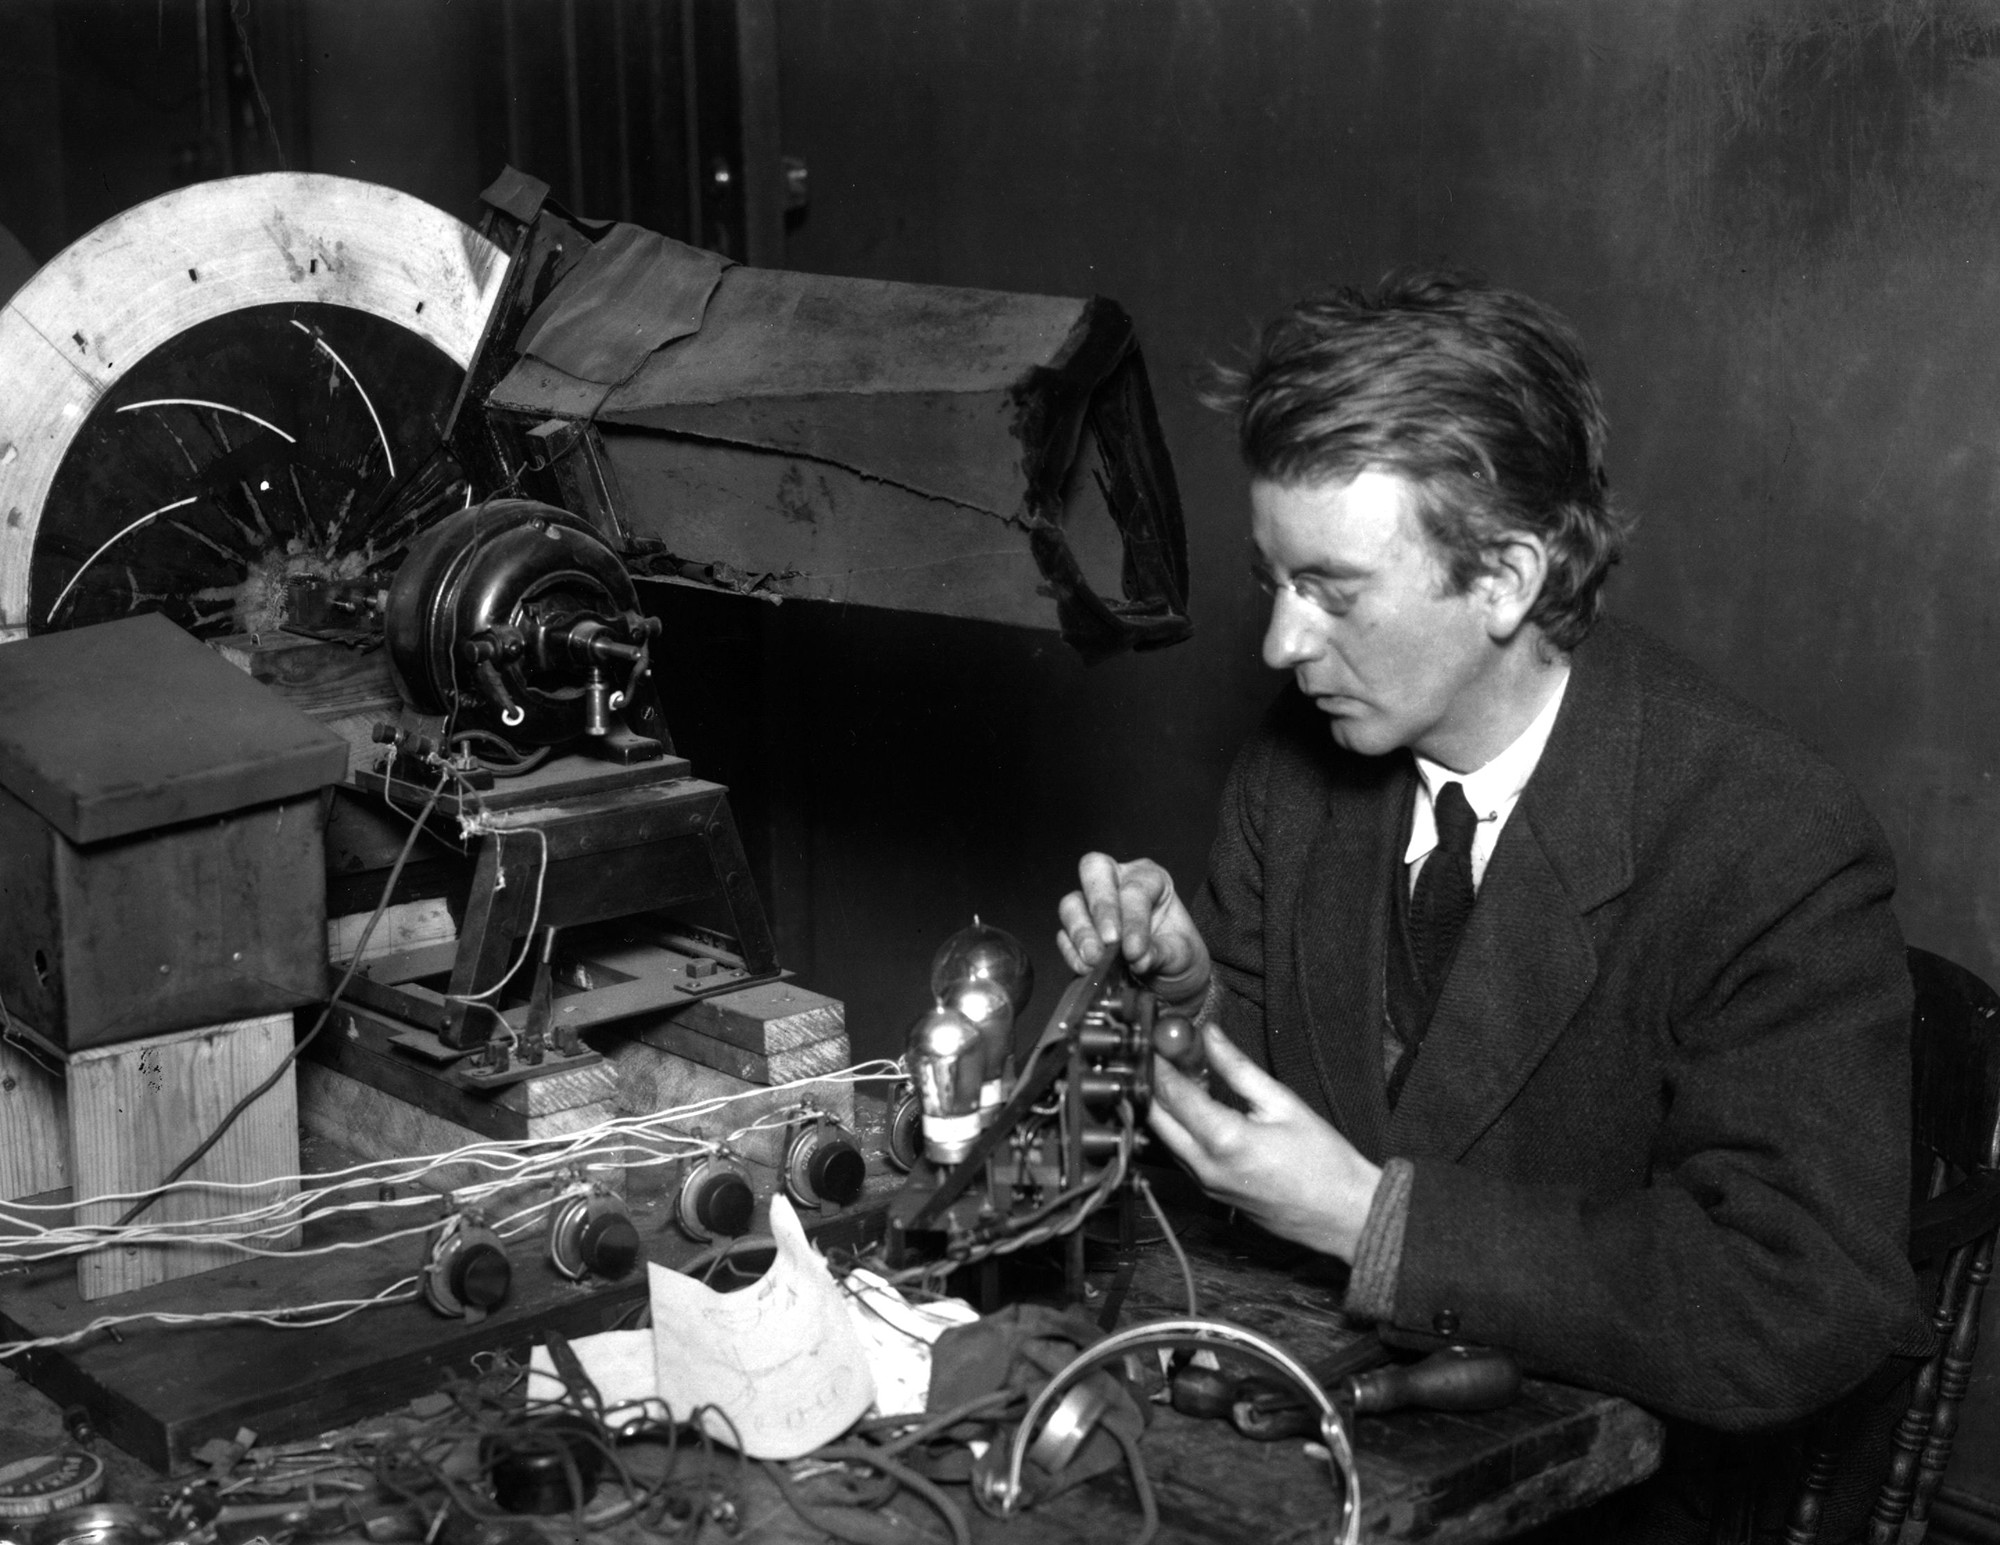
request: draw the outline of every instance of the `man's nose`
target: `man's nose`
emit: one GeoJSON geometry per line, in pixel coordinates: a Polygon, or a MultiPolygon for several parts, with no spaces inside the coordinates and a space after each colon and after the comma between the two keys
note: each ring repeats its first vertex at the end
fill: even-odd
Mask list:
{"type": "Polygon", "coordinates": [[[1320,643],[1313,608],[1288,587],[1280,587],[1273,596],[1270,615],[1263,639],[1262,655],[1267,666],[1276,670],[1287,670],[1315,657],[1319,651],[1320,643]]]}

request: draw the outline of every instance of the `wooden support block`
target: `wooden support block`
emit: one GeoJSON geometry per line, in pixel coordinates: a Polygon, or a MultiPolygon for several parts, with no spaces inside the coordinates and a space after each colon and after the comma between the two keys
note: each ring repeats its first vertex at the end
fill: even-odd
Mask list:
{"type": "Polygon", "coordinates": [[[606,1062],[593,1062],[586,1065],[527,1079],[504,1087],[492,1098],[500,1107],[519,1113],[532,1121],[589,1106],[603,1106],[608,1112],[617,1098],[618,1082],[616,1070],[606,1062]]]}
{"type": "MultiPolygon", "coordinates": [[[[438,897],[395,904],[383,910],[361,956],[365,963],[423,947],[456,942],[457,929],[444,898],[438,897]]],[[[356,947],[374,914],[372,910],[328,919],[328,957],[331,963],[341,967],[354,958],[356,947]]]]}
{"type": "MultiPolygon", "coordinates": [[[[853,1129],[857,1114],[853,1084],[829,1082],[781,1091],[701,1065],[634,1037],[604,1043],[606,1062],[581,1070],[607,1098],[535,1114],[513,1112],[514,1129],[505,1135],[512,1140],[566,1136],[617,1116],[645,1115],[720,1098],[730,1103],[675,1125],[689,1135],[720,1140],[783,1109],[806,1102],[853,1129]]],[[[503,1134],[477,1130],[409,1100],[405,1088],[392,1092],[309,1058],[299,1065],[299,1101],[305,1130],[362,1159],[394,1159],[447,1152],[503,1134]]],[[[731,1148],[741,1157],[775,1168],[782,1163],[786,1132],[783,1123],[732,1139],[731,1148]]],[[[443,1192],[492,1176],[491,1171],[459,1165],[433,1172],[421,1183],[443,1192]]],[[[558,1080],[537,1080],[510,1088],[531,1096],[544,1083],[554,1088],[558,1080]]]]}
{"type": "Polygon", "coordinates": [[[401,703],[384,650],[357,651],[338,644],[282,633],[233,635],[211,641],[220,657],[269,686],[302,712],[322,723],[349,744],[349,771],[372,767],[382,758],[383,748],[371,739],[375,724],[396,719],[401,703]]]}
{"type": "MultiPolygon", "coordinates": [[[[307,1130],[365,1159],[444,1152],[481,1139],[565,1136],[613,1115],[643,1115],[723,1098],[731,1103],[681,1125],[687,1134],[719,1140],[802,1101],[852,1127],[856,1113],[852,1084],[827,1082],[780,1090],[769,1086],[837,1072],[851,1061],[841,1003],[794,984],[761,983],[688,1004],[635,1029],[617,1024],[592,1031],[591,1042],[606,1061],[513,1085],[493,1096],[462,1088],[443,1071],[403,1054],[386,1041],[394,1022],[345,1004],[300,1068],[300,1103],[307,1130]]],[[[785,1132],[784,1122],[731,1140],[733,1149],[746,1159],[775,1167],[782,1164],[785,1132]]],[[[447,1191],[478,1177],[450,1170],[425,1183],[447,1191]]]]}
{"type": "Polygon", "coordinates": [[[16,1200],[69,1186],[69,1143],[67,1101],[63,1076],[49,1068],[47,1054],[40,1060],[10,1042],[0,1041],[0,1199],[16,1200]]]}
{"type": "Polygon", "coordinates": [[[700,1000],[674,1013],[673,1022],[758,1055],[768,1056],[835,1039],[846,1040],[843,1003],[788,982],[766,982],[700,1000]]]}
{"type": "MultiPolygon", "coordinates": [[[[73,1053],[67,1083],[73,1184],[79,1199],[137,1192],[159,1183],[232,1108],[281,1064],[292,1044],[292,1015],[288,1012],[73,1053]]],[[[222,1182],[270,1182],[251,1189],[177,1191],[155,1202],[141,1221],[158,1222],[218,1217],[295,1194],[299,1167],[297,1101],[292,1070],[287,1069],[184,1178],[222,1182]]],[[[241,1261],[241,1253],[222,1247],[118,1245],[91,1252],[78,1261],[78,1295],[89,1300],[241,1261]]],[[[115,1223],[131,1201],[86,1202],[75,1210],[78,1223],[115,1223]]],[[[286,1249],[297,1244],[295,1227],[257,1241],[263,1249],[286,1249]]]]}
{"type": "Polygon", "coordinates": [[[637,1116],[726,1097],[729,1103],[678,1124],[690,1135],[720,1140],[727,1138],[737,1155],[775,1168],[782,1165],[786,1132],[782,1122],[751,1133],[740,1130],[799,1103],[808,1103],[852,1128],[855,1117],[854,1085],[841,1081],[778,1090],[695,1062],[637,1037],[614,1044],[608,1038],[600,1044],[606,1058],[618,1069],[620,1114],[637,1116]]]}
{"type": "MultiPolygon", "coordinates": [[[[447,1067],[412,1056],[393,1040],[408,1028],[399,1021],[351,1001],[338,1006],[328,1026],[301,1058],[435,1116],[455,1129],[486,1139],[516,1140],[541,1134],[535,1121],[571,1110],[601,1106],[607,1110],[619,1087],[615,1069],[596,1061],[532,1077],[490,1092],[464,1086],[447,1067]]],[[[320,1118],[314,1106],[321,1083],[301,1083],[301,1102],[310,1130],[320,1118]]],[[[333,1131],[325,1134],[354,1152],[359,1148],[333,1131]]],[[[439,1150],[421,1148],[388,1148],[392,1155],[439,1150]]]]}
{"type": "MultiPolygon", "coordinates": [[[[619,1070],[621,1110],[642,1113],[724,1096],[744,1096],[702,1122],[703,1135],[721,1137],[802,1098],[851,1126],[854,1112],[852,1085],[832,1083],[760,1095],[752,1092],[840,1071],[852,1061],[841,1002],[788,982],[766,982],[696,1001],[647,1022],[630,1042],[601,1048],[619,1070]]],[[[744,1156],[775,1165],[782,1163],[784,1132],[781,1126],[740,1137],[733,1144],[744,1156]]]]}
{"type": "Polygon", "coordinates": [[[848,1043],[844,1034],[767,1056],[747,1051],[731,1042],[702,1033],[676,1020],[639,1031],[641,1041],[754,1085],[771,1086],[833,1073],[849,1065],[848,1043]]]}
{"type": "Polygon", "coordinates": [[[341,644],[280,632],[253,635],[239,634],[213,640],[210,645],[224,659],[276,691],[303,712],[323,718],[388,705],[392,716],[400,699],[385,650],[355,650],[341,644]]]}
{"type": "MultiPolygon", "coordinates": [[[[450,1152],[469,1145],[493,1140],[492,1136],[464,1126],[319,1063],[302,1060],[298,1070],[303,1125],[307,1131],[364,1160],[390,1160],[450,1152]]],[[[608,1099],[525,1117],[522,1138],[550,1138],[569,1135],[610,1119],[617,1113],[608,1099]]],[[[460,1163],[430,1171],[417,1183],[443,1193],[495,1177],[493,1169],[460,1163]]],[[[609,1072],[602,1063],[583,1072],[609,1072]]]]}

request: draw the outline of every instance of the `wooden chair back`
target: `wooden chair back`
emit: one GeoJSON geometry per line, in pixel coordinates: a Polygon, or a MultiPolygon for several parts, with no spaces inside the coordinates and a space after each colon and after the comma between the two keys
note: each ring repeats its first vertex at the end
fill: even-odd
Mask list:
{"type": "MultiPolygon", "coordinates": [[[[1911,1215],[1910,1261],[1938,1286],[1931,1320],[1936,1349],[1910,1382],[1910,1397],[1894,1431],[1888,1469],[1874,1500],[1865,1534],[1870,1545],[1895,1545],[1908,1526],[1920,1533],[1949,1460],[1978,1342],[1980,1309],[2000,1228],[2000,995],[1974,974],[1932,953],[1912,947],[1907,953],[1915,991],[1912,1045],[1914,1180],[1920,1190],[1911,1215]]],[[[1816,1545],[1823,1507],[1840,1465],[1839,1417],[1830,1419],[1809,1449],[1804,1477],[1786,1526],[1785,1545],[1816,1545]]]]}

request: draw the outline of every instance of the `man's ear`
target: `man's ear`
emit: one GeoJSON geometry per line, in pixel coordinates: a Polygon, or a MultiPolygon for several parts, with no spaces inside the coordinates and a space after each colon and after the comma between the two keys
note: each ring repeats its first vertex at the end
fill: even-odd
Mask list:
{"type": "Polygon", "coordinates": [[[1549,573],[1549,553],[1542,538],[1531,532],[1515,532],[1487,551],[1485,567],[1471,587],[1485,606],[1488,635],[1501,644],[1509,641],[1519,632],[1540,595],[1549,573]]]}

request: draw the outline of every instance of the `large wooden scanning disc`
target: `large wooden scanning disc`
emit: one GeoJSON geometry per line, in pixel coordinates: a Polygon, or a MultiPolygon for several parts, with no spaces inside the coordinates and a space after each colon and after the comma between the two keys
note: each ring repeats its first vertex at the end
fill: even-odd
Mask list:
{"type": "Polygon", "coordinates": [[[0,639],[154,610],[202,633],[245,631],[291,572],[358,573],[389,555],[449,495],[435,470],[442,428],[505,275],[506,256],[454,217],[390,188],[321,175],[275,174],[194,184],[117,215],[50,260],[0,311],[0,639]]]}

